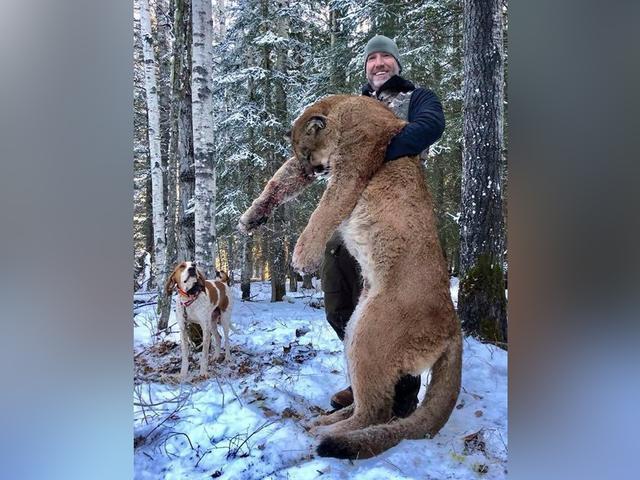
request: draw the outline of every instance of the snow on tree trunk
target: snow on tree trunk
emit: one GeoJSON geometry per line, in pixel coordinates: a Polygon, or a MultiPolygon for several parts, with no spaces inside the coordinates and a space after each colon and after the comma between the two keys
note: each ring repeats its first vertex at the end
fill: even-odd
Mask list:
{"type": "Polygon", "coordinates": [[[192,0],[192,75],[191,79],[192,97],[192,113],[195,171],[195,260],[208,278],[212,277],[215,268],[214,264],[215,240],[215,209],[216,175],[214,163],[213,108],[213,98],[210,86],[213,57],[212,33],[213,29],[211,0],[192,0]]]}
{"type": "Polygon", "coordinates": [[[165,229],[164,186],[161,155],[160,120],[156,74],[156,65],[153,44],[149,4],[148,0],[140,0],[140,18],[145,70],[145,88],[147,101],[148,119],[148,131],[150,158],[150,167],[152,183],[152,206],[155,272],[156,284],[161,295],[167,273],[165,229]]]}
{"type": "Polygon", "coordinates": [[[504,70],[503,45],[502,0],[479,1],[475,0],[464,0],[463,63],[464,74],[463,99],[463,153],[461,227],[461,278],[458,305],[458,310],[463,326],[468,333],[475,333],[486,339],[497,341],[506,341],[506,306],[502,268],[503,263],[504,229],[502,202],[502,181],[504,70]]]}
{"type": "Polygon", "coordinates": [[[215,33],[217,38],[221,40],[225,37],[226,33],[226,15],[225,0],[215,0],[216,7],[215,11],[216,23],[215,33]]]}

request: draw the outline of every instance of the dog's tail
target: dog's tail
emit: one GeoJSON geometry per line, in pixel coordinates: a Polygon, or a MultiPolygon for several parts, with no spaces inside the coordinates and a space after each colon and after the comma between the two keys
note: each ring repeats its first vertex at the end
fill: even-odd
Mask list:
{"type": "Polygon", "coordinates": [[[328,436],[323,439],[317,449],[319,455],[339,458],[354,459],[368,458],[379,454],[396,445],[403,439],[433,438],[447,421],[455,405],[459,393],[461,382],[461,371],[462,341],[461,336],[457,335],[431,368],[431,377],[425,397],[423,401],[413,414],[406,418],[397,420],[387,424],[377,425],[346,433],[328,436]]]}

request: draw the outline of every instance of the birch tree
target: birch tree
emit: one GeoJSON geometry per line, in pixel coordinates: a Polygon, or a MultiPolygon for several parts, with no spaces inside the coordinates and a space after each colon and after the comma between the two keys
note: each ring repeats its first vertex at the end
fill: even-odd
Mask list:
{"type": "Polygon", "coordinates": [[[145,83],[144,61],[140,23],[139,10],[136,5],[134,20],[134,47],[133,51],[134,69],[133,73],[134,85],[134,92],[133,105],[134,109],[133,124],[133,181],[134,185],[133,200],[134,205],[133,228],[133,236],[135,257],[134,276],[134,288],[149,290],[152,277],[150,270],[146,275],[145,269],[150,268],[151,258],[151,252],[153,252],[153,235],[151,201],[151,196],[147,194],[151,187],[149,165],[148,128],[145,83]]]}
{"type": "MultiPolygon", "coordinates": [[[[171,59],[173,52],[173,45],[171,31],[171,9],[169,0],[155,0],[156,32],[157,41],[155,50],[158,63],[158,92],[160,115],[160,141],[162,164],[166,174],[166,196],[165,200],[167,208],[165,221],[166,225],[166,263],[169,269],[176,261],[176,231],[175,227],[176,209],[176,158],[170,158],[169,154],[171,133],[171,113],[173,102],[171,96],[171,59]]],[[[158,301],[159,318],[158,323],[158,330],[167,329],[171,306],[171,297],[166,295],[160,295],[158,301]]]]}
{"type": "Polygon", "coordinates": [[[463,57],[464,80],[463,85],[463,139],[461,242],[461,278],[458,305],[459,316],[466,331],[494,341],[506,341],[506,304],[503,274],[504,228],[502,202],[503,109],[504,87],[503,25],[502,0],[464,0],[463,57]]]}
{"type": "Polygon", "coordinates": [[[211,71],[213,58],[213,28],[211,0],[192,0],[192,74],[191,78],[192,100],[192,114],[195,172],[195,260],[208,278],[212,277],[215,267],[214,263],[215,241],[215,213],[216,173],[214,163],[213,113],[213,99],[210,83],[212,79],[211,71]]]}
{"type": "Polygon", "coordinates": [[[161,153],[160,117],[156,76],[156,65],[153,44],[150,10],[148,0],[140,0],[140,20],[145,72],[145,86],[148,116],[148,132],[150,169],[152,182],[152,204],[153,230],[156,283],[160,293],[166,277],[166,251],[165,228],[164,186],[161,153]]]}

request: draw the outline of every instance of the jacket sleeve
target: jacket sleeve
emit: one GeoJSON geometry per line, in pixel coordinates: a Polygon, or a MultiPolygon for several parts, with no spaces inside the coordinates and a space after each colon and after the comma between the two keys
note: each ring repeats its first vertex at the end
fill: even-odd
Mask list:
{"type": "Polygon", "coordinates": [[[427,148],[441,137],[445,126],[445,121],[441,103],[435,93],[430,90],[419,88],[412,93],[408,113],[408,123],[390,142],[386,152],[385,161],[393,160],[405,156],[417,155],[427,148]]]}

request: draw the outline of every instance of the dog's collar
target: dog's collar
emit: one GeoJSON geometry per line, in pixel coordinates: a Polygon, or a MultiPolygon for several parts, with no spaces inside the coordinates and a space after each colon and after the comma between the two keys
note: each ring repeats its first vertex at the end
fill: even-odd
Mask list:
{"type": "Polygon", "coordinates": [[[185,291],[178,287],[176,287],[180,297],[182,297],[186,300],[180,300],[180,302],[183,306],[187,307],[189,306],[196,300],[200,293],[198,290],[195,294],[191,295],[189,294],[185,291]]]}

